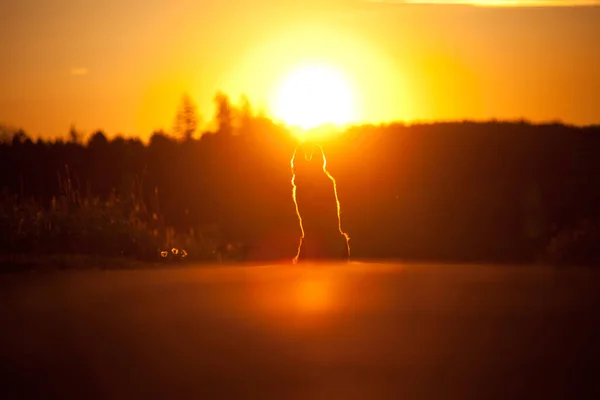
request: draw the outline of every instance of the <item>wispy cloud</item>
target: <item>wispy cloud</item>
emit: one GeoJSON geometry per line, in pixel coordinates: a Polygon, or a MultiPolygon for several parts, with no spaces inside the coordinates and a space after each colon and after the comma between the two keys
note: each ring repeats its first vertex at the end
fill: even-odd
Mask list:
{"type": "Polygon", "coordinates": [[[70,73],[73,75],[86,75],[90,72],[89,71],[87,68],[81,67],[73,67],[72,69],[71,67],[70,73]]]}
{"type": "Polygon", "coordinates": [[[567,7],[590,6],[600,6],[600,0],[364,0],[370,3],[379,4],[394,4],[403,5],[418,4],[441,5],[465,5],[485,7],[567,7]]]}

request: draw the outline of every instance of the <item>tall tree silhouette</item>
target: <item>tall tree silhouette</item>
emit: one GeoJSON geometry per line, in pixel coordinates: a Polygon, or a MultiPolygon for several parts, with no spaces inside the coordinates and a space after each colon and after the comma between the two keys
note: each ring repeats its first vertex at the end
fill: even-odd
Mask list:
{"type": "Polygon", "coordinates": [[[16,132],[16,129],[0,123],[0,143],[10,143],[12,139],[13,134],[16,132]]]}
{"type": "Polygon", "coordinates": [[[220,92],[215,96],[214,100],[216,107],[216,119],[218,126],[218,132],[221,134],[230,135],[233,133],[234,117],[235,112],[234,108],[229,99],[228,96],[220,92]]]}
{"type": "Polygon", "coordinates": [[[97,148],[103,150],[108,146],[108,140],[105,134],[100,130],[96,132],[89,138],[88,143],[88,147],[91,148],[97,148]]]}
{"type": "Polygon", "coordinates": [[[81,142],[81,138],[82,136],[76,129],[74,125],[71,125],[69,132],[69,139],[70,143],[74,144],[78,144],[81,142]]]}
{"type": "Polygon", "coordinates": [[[198,126],[198,122],[199,118],[196,106],[188,94],[182,96],[179,108],[176,114],[174,128],[175,134],[185,140],[189,140],[193,138],[198,126]]]}

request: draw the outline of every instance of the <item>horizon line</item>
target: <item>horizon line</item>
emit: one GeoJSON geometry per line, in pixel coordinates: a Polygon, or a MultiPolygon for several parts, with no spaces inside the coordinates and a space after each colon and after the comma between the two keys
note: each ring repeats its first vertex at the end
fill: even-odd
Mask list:
{"type": "MultiPolygon", "coordinates": [[[[565,127],[579,129],[600,128],[600,122],[584,124],[579,124],[562,121],[558,119],[552,120],[540,120],[536,121],[523,118],[505,118],[503,119],[491,117],[486,119],[471,119],[467,118],[461,119],[440,119],[403,121],[401,120],[374,122],[368,122],[349,124],[338,128],[341,134],[354,128],[373,127],[383,127],[397,125],[401,125],[409,128],[415,126],[430,125],[461,124],[476,124],[480,125],[491,124],[511,124],[515,125],[522,124],[534,126],[540,126],[557,125],[565,127]]],[[[148,140],[155,134],[160,134],[170,138],[178,138],[171,132],[164,129],[154,129],[148,135],[132,134],[127,134],[120,132],[111,134],[100,128],[88,131],[78,130],[84,141],[90,137],[100,132],[108,139],[118,138],[148,140]]],[[[33,141],[40,139],[44,141],[53,141],[64,140],[68,142],[68,131],[61,135],[29,135],[26,130],[19,128],[12,128],[8,126],[0,124],[0,133],[4,133],[4,139],[11,138],[20,133],[24,133],[27,138],[33,141]]],[[[199,129],[196,134],[196,139],[206,134],[214,134],[219,131],[208,128],[206,129],[199,129]]],[[[325,124],[321,126],[306,131],[322,129],[329,124],[325,124]]],[[[291,132],[293,127],[283,125],[283,127],[291,132]]],[[[0,134],[0,143],[5,143],[2,136],[0,134]]],[[[267,117],[267,119],[277,125],[277,122],[267,117]]]]}

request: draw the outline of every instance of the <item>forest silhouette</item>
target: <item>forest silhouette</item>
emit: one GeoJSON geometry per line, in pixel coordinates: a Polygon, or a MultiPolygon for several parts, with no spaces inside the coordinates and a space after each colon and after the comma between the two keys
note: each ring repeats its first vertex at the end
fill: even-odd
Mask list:
{"type": "MultiPolygon", "coordinates": [[[[155,131],[147,143],[139,139],[113,137],[99,130],[84,141],[74,128],[66,139],[48,141],[31,139],[25,132],[4,129],[0,151],[0,251],[4,254],[83,254],[153,260],[187,258],[191,260],[291,260],[296,253],[300,231],[292,197],[290,160],[298,141],[285,127],[252,110],[247,100],[237,107],[223,94],[216,95],[215,129],[197,134],[198,119],[188,98],[178,113],[173,135],[155,131]]],[[[600,177],[600,126],[576,127],[557,123],[535,124],[524,121],[491,121],[481,122],[398,123],[355,126],[320,143],[327,158],[327,168],[336,179],[344,228],[351,238],[353,258],[465,262],[598,264],[600,177]]]]}

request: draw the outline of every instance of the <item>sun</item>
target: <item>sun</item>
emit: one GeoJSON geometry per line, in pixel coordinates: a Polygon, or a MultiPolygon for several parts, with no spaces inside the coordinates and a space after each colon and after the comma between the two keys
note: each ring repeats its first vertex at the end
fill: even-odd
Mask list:
{"type": "Polygon", "coordinates": [[[298,127],[304,130],[308,130],[327,124],[342,126],[354,121],[356,117],[355,96],[351,85],[345,75],[341,70],[329,65],[313,63],[302,65],[294,69],[286,75],[278,86],[273,101],[273,112],[275,117],[292,127],[298,127]]]}

